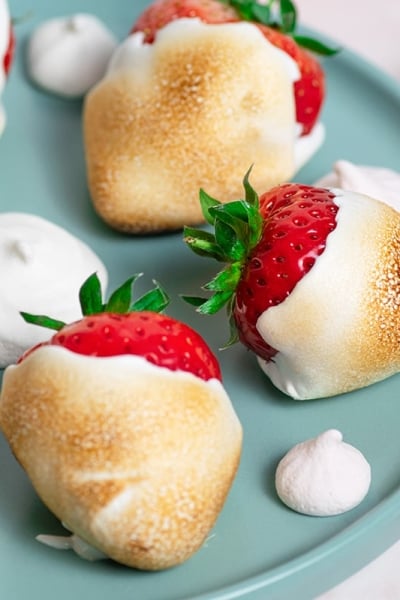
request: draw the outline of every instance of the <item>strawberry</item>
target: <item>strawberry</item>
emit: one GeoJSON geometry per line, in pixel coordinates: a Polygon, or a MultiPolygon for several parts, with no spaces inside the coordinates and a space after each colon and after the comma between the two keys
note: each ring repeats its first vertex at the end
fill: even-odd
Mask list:
{"type": "Polygon", "coordinates": [[[28,322],[51,328],[57,331],[49,341],[36,345],[21,356],[19,363],[39,347],[46,345],[62,346],[75,353],[92,356],[105,357],[127,354],[141,356],[153,364],[170,369],[190,372],[206,381],[212,378],[221,379],[220,367],[217,360],[201,336],[187,325],[173,318],[158,312],[164,309],[169,301],[164,291],[158,286],[132,304],[131,291],[132,285],[137,276],[132,277],[113,293],[107,303],[102,302],[99,278],[94,274],[88,278],[81,288],[80,296],[83,318],[71,324],[67,324],[44,316],[21,313],[24,319],[28,322]]]}
{"type": "Polygon", "coordinates": [[[213,314],[227,303],[232,329],[231,344],[238,339],[261,358],[267,361],[272,360],[276,352],[261,336],[257,329],[257,320],[264,311],[283,302],[291,293],[300,280],[309,272],[325,249],[327,238],[336,227],[336,215],[339,207],[334,203],[334,194],[328,190],[295,183],[282,184],[266,192],[259,198],[249,183],[247,174],[244,180],[245,199],[223,204],[201,191],[200,197],[204,216],[215,227],[215,234],[185,227],[184,238],[189,247],[198,254],[211,256],[220,261],[228,262],[228,266],[203,287],[215,293],[209,298],[183,297],[190,303],[198,306],[199,311],[205,314],[213,314]]]}
{"type": "Polygon", "coordinates": [[[9,31],[9,35],[8,46],[5,54],[3,58],[3,66],[5,74],[8,75],[13,59],[15,48],[15,37],[13,28],[11,22],[10,24],[9,31]]]}
{"type": "Polygon", "coordinates": [[[272,44],[288,54],[296,63],[300,72],[300,78],[294,83],[294,91],[297,121],[301,126],[301,135],[309,134],[316,123],[322,107],[325,95],[325,80],[323,70],[319,62],[308,50],[325,55],[332,55],[337,51],[309,37],[300,36],[295,33],[297,15],[293,3],[289,0],[279,2],[280,20],[276,21],[276,16],[272,9],[276,1],[272,0],[266,5],[261,5],[255,0],[155,0],[139,17],[130,33],[141,31],[145,33],[144,42],[153,43],[157,31],[175,19],[196,17],[206,23],[212,24],[232,22],[244,20],[254,23],[272,44]]]}

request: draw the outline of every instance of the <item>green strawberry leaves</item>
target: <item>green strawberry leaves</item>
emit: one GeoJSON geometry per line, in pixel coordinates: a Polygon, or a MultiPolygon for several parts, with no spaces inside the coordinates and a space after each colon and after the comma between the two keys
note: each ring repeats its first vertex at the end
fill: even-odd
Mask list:
{"type": "Polygon", "coordinates": [[[206,222],[212,225],[214,224],[214,218],[210,211],[212,209],[223,204],[209,195],[203,190],[201,188],[200,192],[199,197],[201,209],[206,222]]]}
{"type": "Polygon", "coordinates": [[[340,48],[334,48],[330,47],[319,41],[313,38],[296,34],[292,36],[295,42],[300,46],[308,50],[320,55],[327,56],[332,56],[340,52],[340,48]]]}
{"type": "Polygon", "coordinates": [[[204,289],[211,291],[218,292],[225,292],[235,291],[239,279],[241,274],[241,266],[239,262],[240,261],[236,261],[217,274],[211,281],[204,285],[204,289]]]}
{"type": "Polygon", "coordinates": [[[96,273],[93,273],[84,283],[81,287],[79,293],[79,297],[82,314],[85,315],[95,314],[101,311],[103,306],[101,285],[98,277],[96,273]]]}
{"type": "Polygon", "coordinates": [[[107,302],[103,303],[102,298],[101,285],[98,277],[95,272],[83,283],[79,294],[82,314],[85,316],[104,312],[125,314],[131,312],[136,311],[150,310],[154,312],[161,312],[169,305],[169,298],[164,290],[155,282],[156,287],[145,294],[137,300],[133,302],[133,286],[135,282],[143,274],[135,274],[127,280],[113,292],[107,302]]]}
{"type": "Polygon", "coordinates": [[[64,327],[65,323],[63,322],[44,315],[35,315],[21,311],[20,314],[25,321],[29,323],[51,329],[58,331],[64,327]]]}
{"type": "Polygon", "coordinates": [[[132,312],[149,311],[158,313],[163,312],[168,305],[170,301],[169,297],[163,289],[157,282],[153,281],[155,283],[156,287],[145,294],[137,300],[131,304],[130,308],[128,312],[132,312]]]}
{"type": "MultiPolygon", "coordinates": [[[[135,282],[142,274],[135,274],[126,281],[112,293],[108,301],[104,303],[102,299],[102,295],[101,284],[99,279],[97,273],[93,273],[86,280],[81,287],[79,293],[79,297],[82,315],[87,316],[104,312],[125,314],[131,312],[146,311],[161,312],[168,306],[170,299],[164,290],[157,282],[153,281],[155,287],[151,290],[147,292],[137,300],[133,301],[133,286],[135,282]]],[[[66,323],[44,315],[35,315],[21,311],[21,316],[26,322],[58,331],[64,327],[66,323]]]]}
{"type": "Polygon", "coordinates": [[[297,12],[295,6],[291,0],[280,0],[279,4],[280,10],[281,29],[283,33],[293,34],[296,28],[297,24],[297,12]]]}
{"type": "Polygon", "coordinates": [[[244,199],[237,200],[223,204],[200,190],[200,202],[204,217],[214,228],[214,233],[194,228],[184,228],[184,241],[192,251],[202,256],[212,257],[216,260],[227,264],[212,280],[204,285],[203,289],[212,293],[211,297],[205,298],[194,296],[181,296],[185,301],[196,307],[197,311],[203,314],[216,314],[223,306],[227,307],[231,329],[231,336],[228,345],[237,341],[237,333],[232,317],[232,306],[236,289],[241,277],[242,269],[250,252],[257,244],[261,237],[263,222],[259,209],[259,197],[248,180],[252,166],[246,174],[243,180],[245,195],[244,199]]]}
{"type": "Polygon", "coordinates": [[[185,240],[190,240],[190,247],[195,253],[201,256],[213,256],[214,259],[225,262],[225,257],[222,251],[216,242],[215,236],[205,231],[188,227],[184,227],[184,232],[185,240]]]}
{"type": "Polygon", "coordinates": [[[339,49],[333,48],[313,38],[296,34],[297,24],[297,11],[294,3],[290,0],[268,0],[263,4],[259,4],[258,0],[219,0],[223,3],[232,6],[243,20],[256,22],[273,28],[293,38],[297,44],[315,53],[326,56],[331,56],[337,53],[339,49]]]}

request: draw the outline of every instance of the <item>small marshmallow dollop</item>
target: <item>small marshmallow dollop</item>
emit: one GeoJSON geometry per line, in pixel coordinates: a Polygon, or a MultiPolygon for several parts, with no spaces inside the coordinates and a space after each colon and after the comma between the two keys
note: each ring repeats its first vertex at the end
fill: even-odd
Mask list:
{"type": "Polygon", "coordinates": [[[102,78],[105,72],[110,58],[117,45],[117,41],[113,35],[100,20],[89,14],[76,14],[71,16],[53,19],[44,22],[33,32],[28,45],[28,70],[31,78],[36,84],[50,92],[67,97],[82,97],[96,83],[102,78]]]}
{"type": "Polygon", "coordinates": [[[400,173],[390,169],[382,167],[361,165],[357,165],[345,160],[339,160],[334,164],[332,172],[327,174],[317,181],[315,185],[323,187],[335,187],[354,192],[366,194],[383,202],[400,212],[400,173]]]}
{"type": "Polygon", "coordinates": [[[331,516],[340,514],[357,506],[365,497],[369,489],[371,481],[371,467],[361,452],[350,444],[343,442],[343,437],[340,431],[332,429],[326,431],[315,438],[295,445],[280,461],[276,470],[275,483],[278,496],[289,507],[297,512],[313,516],[331,516]]]}
{"type": "Polygon", "coordinates": [[[108,558],[105,554],[95,548],[77,535],[73,534],[66,536],[39,534],[36,538],[38,541],[52,548],[59,550],[73,550],[77,555],[86,560],[91,561],[95,561],[108,558]]]}

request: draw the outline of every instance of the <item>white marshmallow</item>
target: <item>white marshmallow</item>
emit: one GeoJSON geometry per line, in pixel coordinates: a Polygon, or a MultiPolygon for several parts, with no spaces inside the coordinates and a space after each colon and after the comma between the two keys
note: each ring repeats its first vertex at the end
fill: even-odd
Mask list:
{"type": "Polygon", "coordinates": [[[345,160],[339,160],[334,165],[333,171],[320,179],[315,184],[316,186],[329,187],[337,187],[354,192],[364,193],[392,206],[395,210],[400,211],[400,173],[393,170],[381,167],[357,165],[345,160]]]}
{"type": "Polygon", "coordinates": [[[33,81],[41,87],[53,93],[68,97],[81,97],[98,81],[103,77],[109,60],[117,44],[116,39],[100,20],[89,14],[76,14],[66,17],[52,19],[41,24],[33,33],[29,41],[28,50],[28,71],[33,81]]]}
{"type": "Polygon", "coordinates": [[[3,283],[0,294],[0,368],[14,363],[25,350],[42,341],[49,339],[54,331],[26,323],[18,312],[22,311],[37,314],[47,314],[55,318],[68,322],[78,319],[81,315],[79,303],[79,289],[86,278],[96,271],[104,287],[107,283],[107,272],[102,262],[88,246],[62,228],[37,216],[21,213],[1,213],[0,218],[0,268],[3,283]]]}
{"type": "Polygon", "coordinates": [[[340,514],[357,506],[365,497],[368,492],[371,481],[371,467],[361,452],[352,446],[344,442],[342,434],[335,429],[331,429],[310,440],[295,445],[282,459],[279,463],[276,471],[275,482],[278,495],[285,504],[294,510],[307,515],[318,516],[331,516],[340,514]]]}

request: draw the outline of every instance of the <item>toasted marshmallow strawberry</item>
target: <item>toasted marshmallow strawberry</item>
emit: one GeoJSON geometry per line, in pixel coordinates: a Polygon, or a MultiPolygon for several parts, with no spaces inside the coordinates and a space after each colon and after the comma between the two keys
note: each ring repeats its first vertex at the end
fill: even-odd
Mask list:
{"type": "MultiPolygon", "coordinates": [[[[15,42],[7,1],[5,0],[0,0],[0,96],[4,88],[11,65],[13,57],[15,42]]],[[[0,135],[5,127],[5,114],[3,108],[0,103],[0,135]]]]}
{"type": "Polygon", "coordinates": [[[184,237],[193,250],[203,255],[208,254],[229,263],[205,288],[215,292],[210,299],[186,298],[204,313],[216,313],[226,302],[230,308],[233,331],[232,341],[238,339],[257,355],[260,365],[279,389],[296,399],[308,399],[341,394],[373,383],[400,371],[400,304],[398,300],[400,284],[400,215],[390,207],[370,197],[337,189],[316,188],[292,183],[279,186],[258,197],[245,178],[246,200],[224,205],[207,196],[203,195],[203,207],[208,220],[216,226],[216,236],[188,228],[184,237]]]}
{"type": "Polygon", "coordinates": [[[313,154],[324,139],[323,127],[315,126],[310,136],[300,136],[296,119],[293,85],[300,75],[298,65],[288,54],[267,40],[259,28],[245,22],[221,24],[206,24],[195,18],[180,18],[172,21],[160,30],[152,44],[144,43],[144,33],[138,32],[132,35],[118,48],[111,61],[107,75],[86,97],[84,109],[84,135],[88,181],[94,208],[111,227],[133,233],[178,229],[184,225],[201,223],[203,219],[198,203],[198,188],[202,185],[224,202],[232,200],[240,193],[240,180],[249,163],[255,163],[253,175],[256,186],[264,190],[290,178],[313,154]]]}
{"type": "Polygon", "coordinates": [[[184,562],[201,546],[218,517],[235,476],[241,453],[241,426],[222,384],[218,362],[202,338],[187,325],[153,310],[164,308],[169,300],[159,286],[132,304],[131,297],[132,278],[122,286],[103,305],[98,277],[92,275],[82,287],[80,296],[84,317],[70,326],[47,317],[24,314],[25,320],[58,330],[51,339],[25,353],[18,364],[5,370],[0,398],[0,424],[14,454],[29,476],[39,496],[72,533],[71,547],[85,547],[85,557],[104,556],[132,567],[149,570],[163,569],[184,562]]]}

